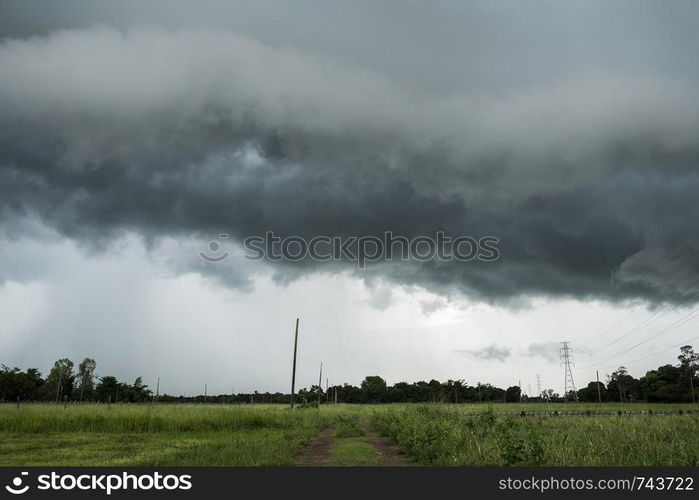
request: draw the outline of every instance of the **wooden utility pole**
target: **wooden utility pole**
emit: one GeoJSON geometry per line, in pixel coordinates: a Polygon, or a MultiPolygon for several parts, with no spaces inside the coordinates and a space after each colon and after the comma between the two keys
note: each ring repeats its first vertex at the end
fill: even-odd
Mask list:
{"type": "Polygon", "coordinates": [[[521,385],[521,381],[522,380],[518,381],[519,393],[519,401],[521,404],[522,400],[522,392],[521,385]]]}
{"type": "Polygon", "coordinates": [[[62,368],[60,369],[59,370],[59,377],[56,395],[56,403],[58,403],[59,402],[60,394],[62,379],[62,372],[63,372],[62,368]]]}
{"type": "Polygon", "coordinates": [[[297,354],[298,336],[298,332],[299,320],[297,317],[296,321],[295,334],[294,340],[293,361],[292,372],[291,395],[291,408],[294,409],[295,407],[295,384],[296,370],[297,354]]]}
{"type": "Polygon", "coordinates": [[[597,369],[596,372],[597,385],[598,399],[598,403],[601,404],[601,392],[599,378],[599,373],[597,369]]]}
{"type": "Polygon", "coordinates": [[[694,403],[696,403],[695,390],[694,392],[693,381],[694,375],[692,372],[690,375],[690,387],[692,399],[693,404],[694,403]]]}
{"type": "Polygon", "coordinates": [[[620,378],[617,378],[617,383],[619,391],[620,401],[621,403],[625,402],[624,399],[620,378]]]}
{"type": "Polygon", "coordinates": [[[322,370],[323,364],[321,361],[320,368],[319,380],[318,389],[318,408],[320,408],[321,399],[322,385],[322,370]]]}

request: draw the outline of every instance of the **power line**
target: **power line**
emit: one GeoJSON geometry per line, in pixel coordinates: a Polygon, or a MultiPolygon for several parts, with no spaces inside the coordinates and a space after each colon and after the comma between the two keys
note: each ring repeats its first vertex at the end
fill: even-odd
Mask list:
{"type": "Polygon", "coordinates": [[[696,308],[686,315],[679,320],[645,340],[625,350],[627,352],[636,348],[660,336],[664,335],[675,328],[690,321],[696,317],[697,315],[689,317],[691,315],[698,312],[699,308],[696,308]]]}
{"type": "MultiPolygon", "coordinates": [[[[652,340],[668,333],[678,327],[698,317],[699,307],[697,307],[679,319],[662,329],[643,341],[636,344],[628,348],[603,358],[596,361],[601,362],[607,361],[613,358],[630,351],[652,340]]],[[[589,367],[594,366],[594,362],[593,364],[587,365],[584,367],[589,367]]]]}
{"type": "MultiPolygon", "coordinates": [[[[651,317],[647,318],[637,325],[623,334],[615,340],[597,349],[587,353],[587,356],[600,352],[610,346],[613,345],[651,323],[663,317],[698,295],[699,291],[696,291],[682,301],[672,306],[668,304],[654,313],[651,317]]],[[[679,293],[684,294],[699,283],[699,278],[679,293]]]]}
{"type": "MultiPolygon", "coordinates": [[[[625,362],[624,365],[629,365],[649,358],[668,351],[673,349],[677,349],[681,347],[694,340],[699,339],[699,336],[695,336],[684,341],[676,345],[657,351],[650,353],[644,356],[631,361],[625,362]]],[[[602,367],[604,369],[616,367],[618,365],[609,365],[602,367]]]]}
{"type": "Polygon", "coordinates": [[[631,310],[629,311],[621,318],[607,328],[599,335],[595,337],[584,345],[585,346],[590,345],[610,331],[646,303],[650,300],[647,298],[644,300],[631,310]]]}

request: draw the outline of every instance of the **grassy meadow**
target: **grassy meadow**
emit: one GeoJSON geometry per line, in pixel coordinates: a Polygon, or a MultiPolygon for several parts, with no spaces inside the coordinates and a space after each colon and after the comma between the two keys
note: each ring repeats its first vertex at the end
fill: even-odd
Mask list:
{"type": "MultiPolygon", "coordinates": [[[[639,415],[576,417],[516,417],[498,414],[504,412],[547,410],[543,404],[462,404],[333,405],[292,411],[285,405],[232,406],[228,405],[142,405],[138,404],[80,405],[25,404],[18,408],[10,404],[0,405],[0,466],[81,465],[202,466],[206,465],[273,466],[294,465],[298,457],[324,429],[334,428],[334,439],[327,465],[381,465],[374,449],[367,445],[364,429],[369,427],[390,438],[411,463],[419,465],[699,465],[699,415],[639,415]],[[476,417],[462,415],[474,411],[486,413],[476,417]]],[[[634,404],[630,405],[551,404],[550,410],[566,411],[597,410],[632,410],[693,408],[689,405],[634,404]]]]}
{"type": "Polygon", "coordinates": [[[308,409],[291,412],[287,407],[258,405],[252,407],[216,405],[115,405],[109,408],[105,405],[69,405],[65,409],[60,405],[24,405],[17,409],[10,404],[0,407],[0,465],[85,465],[144,466],[229,465],[254,466],[291,465],[300,451],[320,432],[334,421],[331,413],[308,409]]]}

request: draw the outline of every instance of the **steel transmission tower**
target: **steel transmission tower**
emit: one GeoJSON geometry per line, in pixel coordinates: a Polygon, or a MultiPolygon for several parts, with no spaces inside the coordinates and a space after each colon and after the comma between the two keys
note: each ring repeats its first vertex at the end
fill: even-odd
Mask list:
{"type": "Polygon", "coordinates": [[[572,349],[570,346],[568,341],[564,341],[560,350],[560,356],[561,364],[564,368],[565,373],[564,386],[564,400],[567,400],[569,391],[573,391],[574,398],[576,402],[578,401],[576,388],[574,383],[572,371],[573,359],[572,349]]]}
{"type": "Polygon", "coordinates": [[[540,374],[536,374],[537,388],[537,395],[540,399],[542,397],[541,378],[540,374]]]}

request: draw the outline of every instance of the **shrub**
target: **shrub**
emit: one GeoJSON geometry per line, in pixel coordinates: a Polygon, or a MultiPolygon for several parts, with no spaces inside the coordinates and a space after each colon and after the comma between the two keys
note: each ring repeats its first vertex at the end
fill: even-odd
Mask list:
{"type": "Polygon", "coordinates": [[[365,433],[361,427],[356,416],[349,416],[349,417],[340,415],[338,421],[336,432],[336,437],[339,438],[360,437],[365,435],[365,433]]]}

